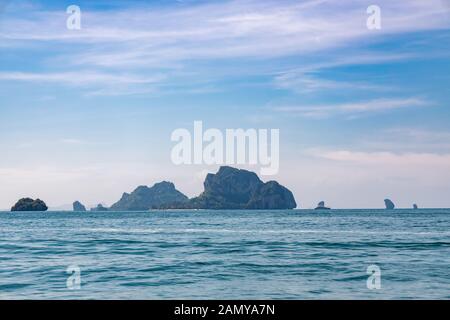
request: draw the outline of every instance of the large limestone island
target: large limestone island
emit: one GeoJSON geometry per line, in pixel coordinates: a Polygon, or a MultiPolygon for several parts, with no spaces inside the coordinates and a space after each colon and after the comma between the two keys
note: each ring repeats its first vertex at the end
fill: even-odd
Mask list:
{"type": "Polygon", "coordinates": [[[127,193],[123,194],[120,200],[111,206],[110,210],[117,211],[137,211],[161,208],[166,205],[173,203],[182,203],[188,201],[188,197],[176,189],[173,183],[164,181],[151,186],[153,187],[141,186],[137,187],[131,194],[127,193]]]}
{"type": "Polygon", "coordinates": [[[176,189],[173,183],[164,181],[156,184],[151,187],[144,186],[140,186],[130,193],[124,193],[119,201],[112,205],[109,209],[111,211],[139,211],[153,209],[292,209],[297,206],[292,192],[275,181],[262,182],[255,173],[226,166],[222,166],[216,174],[208,174],[204,182],[204,192],[197,197],[190,199],[182,193],[176,189]]]}
{"type": "Polygon", "coordinates": [[[18,200],[16,204],[11,208],[11,211],[47,211],[48,208],[44,201],[43,201],[39,199],[34,200],[30,198],[23,198],[19,200],[18,200]]]}
{"type": "Polygon", "coordinates": [[[161,208],[170,209],[292,209],[297,206],[292,192],[275,181],[262,182],[255,173],[226,166],[222,166],[216,174],[208,174],[204,182],[204,192],[197,197],[188,200],[171,203],[161,206],[161,208]]]}

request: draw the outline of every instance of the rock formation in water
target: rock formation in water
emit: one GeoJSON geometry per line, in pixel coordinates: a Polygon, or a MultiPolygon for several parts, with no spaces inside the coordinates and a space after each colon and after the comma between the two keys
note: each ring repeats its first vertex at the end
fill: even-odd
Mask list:
{"type": "Polygon", "coordinates": [[[89,209],[91,210],[89,211],[108,211],[108,208],[104,207],[102,204],[98,204],[97,207],[89,209]]]}
{"type": "Polygon", "coordinates": [[[46,204],[42,200],[38,199],[34,200],[30,198],[21,198],[11,209],[11,211],[47,211],[48,208],[46,204]]]}
{"type": "Polygon", "coordinates": [[[246,206],[246,209],[292,209],[297,206],[293,196],[292,192],[286,188],[275,181],[268,181],[268,182],[260,184],[255,192],[246,206]]]}
{"type": "Polygon", "coordinates": [[[86,207],[81,203],[79,201],[75,201],[73,204],[73,211],[86,211],[86,207]]]}
{"type": "Polygon", "coordinates": [[[321,201],[321,203],[320,201],[315,209],[316,210],[330,210],[330,208],[325,206],[325,202],[323,201],[321,201]]]}
{"type": "Polygon", "coordinates": [[[386,199],[384,200],[386,208],[386,209],[390,210],[395,209],[395,205],[390,199],[386,199]]]}
{"type": "Polygon", "coordinates": [[[413,209],[416,210],[418,209],[418,205],[417,204],[413,204],[413,209]]]}
{"type": "Polygon", "coordinates": [[[185,195],[176,189],[173,183],[164,181],[151,186],[153,187],[141,186],[137,187],[131,194],[125,193],[122,196],[120,200],[111,206],[110,210],[119,211],[137,211],[148,210],[154,208],[159,208],[172,203],[182,203],[187,201],[188,199],[185,195]]]}
{"type": "Polygon", "coordinates": [[[208,174],[204,182],[204,192],[197,197],[181,203],[173,203],[163,208],[203,209],[292,209],[297,206],[294,198],[292,192],[275,181],[271,181],[263,183],[255,173],[226,166],[222,166],[216,174],[208,174]]]}

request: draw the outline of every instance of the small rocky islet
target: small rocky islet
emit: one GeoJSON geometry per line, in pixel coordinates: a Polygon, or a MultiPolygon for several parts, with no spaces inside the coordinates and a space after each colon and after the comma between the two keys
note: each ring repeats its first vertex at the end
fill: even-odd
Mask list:
{"type": "Polygon", "coordinates": [[[316,210],[330,210],[331,208],[325,206],[325,202],[324,201],[320,201],[315,209],[316,210]]]}
{"type": "Polygon", "coordinates": [[[108,208],[104,207],[102,204],[99,204],[95,207],[90,209],[90,211],[108,211],[108,208]]]}
{"type": "Polygon", "coordinates": [[[49,209],[48,208],[44,201],[43,201],[39,199],[25,198],[21,198],[23,199],[18,200],[15,205],[11,208],[11,211],[46,211],[49,209]]]}
{"type": "Polygon", "coordinates": [[[73,204],[73,211],[78,211],[82,212],[86,211],[86,207],[80,202],[79,201],[75,201],[73,204]]]}
{"type": "Polygon", "coordinates": [[[395,205],[392,200],[388,199],[385,199],[384,202],[385,202],[385,206],[387,210],[391,210],[395,209],[395,205]]]}

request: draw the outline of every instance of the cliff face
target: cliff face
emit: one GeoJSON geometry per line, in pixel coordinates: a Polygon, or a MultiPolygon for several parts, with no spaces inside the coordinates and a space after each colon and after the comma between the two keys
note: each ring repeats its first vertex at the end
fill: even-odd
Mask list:
{"type": "Polygon", "coordinates": [[[125,193],[122,196],[120,200],[111,206],[110,210],[119,211],[142,211],[161,207],[170,203],[180,202],[184,202],[188,200],[186,196],[176,189],[173,183],[164,181],[163,182],[157,183],[153,187],[141,186],[137,187],[131,194],[125,193]]]}
{"type": "Polygon", "coordinates": [[[75,201],[73,204],[73,211],[86,211],[86,207],[81,203],[79,201],[75,201]]]}
{"type": "Polygon", "coordinates": [[[292,209],[297,206],[293,195],[291,191],[286,188],[275,181],[270,181],[259,186],[255,193],[245,208],[252,209],[292,209]]]}
{"type": "Polygon", "coordinates": [[[11,211],[46,211],[48,208],[44,202],[45,201],[43,201],[39,199],[34,200],[30,198],[21,198],[11,209],[11,211]]]}
{"type": "Polygon", "coordinates": [[[296,202],[291,192],[276,181],[262,182],[255,173],[245,170],[240,170],[232,167],[222,166],[216,174],[208,174],[204,183],[204,192],[199,196],[184,203],[177,203],[167,206],[171,208],[213,209],[292,209],[296,207],[296,202]]]}
{"type": "Polygon", "coordinates": [[[390,199],[386,199],[384,200],[386,209],[390,210],[395,209],[395,205],[390,199]]]}

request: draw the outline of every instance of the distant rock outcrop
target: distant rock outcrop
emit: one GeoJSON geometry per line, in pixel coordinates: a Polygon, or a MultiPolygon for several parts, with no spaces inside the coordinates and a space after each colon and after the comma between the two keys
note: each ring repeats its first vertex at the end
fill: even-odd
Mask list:
{"type": "Polygon", "coordinates": [[[384,201],[385,203],[386,209],[391,210],[395,209],[395,204],[389,199],[385,199],[384,201]]]}
{"type": "Polygon", "coordinates": [[[204,192],[198,196],[182,203],[174,203],[164,207],[165,208],[204,209],[292,209],[297,206],[292,193],[286,188],[275,181],[271,181],[263,183],[255,173],[226,166],[222,166],[216,174],[208,174],[204,182],[204,192]]]}
{"type": "Polygon", "coordinates": [[[91,210],[89,211],[108,211],[108,208],[104,207],[102,204],[98,204],[97,207],[89,209],[91,210]]]}
{"type": "Polygon", "coordinates": [[[73,211],[86,211],[86,207],[81,203],[79,201],[75,201],[73,204],[73,211]]]}
{"type": "Polygon", "coordinates": [[[320,201],[315,209],[316,210],[330,210],[330,208],[325,206],[325,202],[323,201],[321,201],[321,203],[320,201]]]}
{"type": "Polygon", "coordinates": [[[159,208],[172,203],[182,203],[188,200],[186,196],[175,188],[174,183],[164,181],[151,186],[153,187],[141,186],[137,187],[131,194],[125,193],[122,196],[120,200],[111,206],[110,210],[119,211],[139,211],[148,210],[154,208],[159,208]]]}
{"type": "Polygon", "coordinates": [[[38,199],[34,200],[30,198],[21,198],[11,209],[11,211],[47,211],[48,209],[47,205],[42,200],[38,199]]]}
{"type": "Polygon", "coordinates": [[[418,209],[418,205],[417,204],[413,204],[413,209],[416,210],[418,209]]]}

